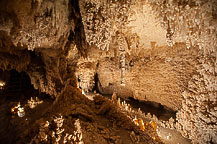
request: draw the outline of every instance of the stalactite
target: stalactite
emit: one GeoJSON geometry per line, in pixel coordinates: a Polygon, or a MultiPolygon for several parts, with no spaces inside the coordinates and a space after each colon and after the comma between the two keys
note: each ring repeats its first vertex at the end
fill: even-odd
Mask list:
{"type": "Polygon", "coordinates": [[[103,1],[85,0],[81,0],[80,2],[79,0],[79,5],[81,12],[82,17],[82,21],[84,25],[85,37],[86,35],[86,40],[89,44],[90,45],[94,45],[98,47],[99,49],[104,50],[109,50],[110,44],[112,40],[112,36],[115,36],[117,30],[121,29],[126,24],[131,5],[133,4],[130,0],[112,1],[103,1]]]}
{"type": "Polygon", "coordinates": [[[216,1],[212,0],[205,2],[198,0],[186,1],[178,2],[174,0],[164,1],[152,0],[143,2],[151,6],[156,16],[160,21],[162,25],[167,31],[168,44],[171,46],[171,42],[174,41],[173,44],[178,36],[182,41],[186,42],[186,48],[194,47],[198,47],[204,51],[205,53],[216,52],[217,43],[216,40],[217,39],[216,34],[217,32],[212,14],[214,15],[216,12],[216,6],[217,8],[216,1]],[[170,39],[172,35],[173,39],[170,39]]]}
{"type": "Polygon", "coordinates": [[[126,62],[125,56],[126,58],[124,44],[125,42],[126,44],[124,36],[122,35],[124,34],[119,33],[118,36],[117,40],[118,38],[118,48],[120,55],[120,62],[121,76],[121,80],[120,84],[123,86],[125,86],[125,69],[126,71],[125,67],[126,63],[125,60],[126,62]]]}

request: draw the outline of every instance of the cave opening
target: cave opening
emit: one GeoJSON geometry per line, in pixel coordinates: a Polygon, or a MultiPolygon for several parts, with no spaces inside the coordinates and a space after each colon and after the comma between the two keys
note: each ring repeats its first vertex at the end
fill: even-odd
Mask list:
{"type": "Polygon", "coordinates": [[[100,93],[99,88],[100,83],[99,80],[97,72],[94,76],[94,86],[92,90],[93,93],[95,90],[96,93],[100,93]]]}
{"type": "Polygon", "coordinates": [[[0,70],[0,79],[3,83],[4,81],[4,86],[1,90],[1,96],[4,100],[5,99],[12,101],[15,100],[20,100],[29,99],[30,97],[39,96],[44,99],[45,98],[49,97],[49,96],[39,90],[34,89],[33,84],[32,86],[31,81],[27,73],[23,71],[19,72],[14,69],[7,71],[0,70]]]}
{"type": "Polygon", "coordinates": [[[1,82],[0,89],[0,116],[1,120],[0,127],[0,137],[1,143],[13,143],[17,141],[17,137],[18,133],[22,131],[27,128],[27,126],[26,128],[27,123],[32,123],[39,118],[44,110],[42,109],[46,109],[47,105],[48,104],[52,103],[52,100],[50,96],[44,93],[39,90],[34,89],[33,84],[32,86],[31,81],[27,73],[23,71],[19,72],[14,69],[10,70],[0,70],[0,84],[1,82]],[[14,135],[14,137],[10,136],[14,135]],[[33,110],[31,109],[36,108],[33,110]],[[22,123],[22,125],[19,124],[22,123]],[[41,105],[39,106],[36,105],[41,105]]]}

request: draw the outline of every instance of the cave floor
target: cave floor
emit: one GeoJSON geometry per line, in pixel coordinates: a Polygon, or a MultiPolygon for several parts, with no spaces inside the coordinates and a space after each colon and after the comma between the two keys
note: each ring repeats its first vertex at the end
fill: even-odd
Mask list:
{"type": "MultiPolygon", "coordinates": [[[[128,118],[113,107],[111,102],[102,97],[96,96],[92,102],[86,99],[84,103],[77,103],[76,101],[72,100],[70,104],[72,107],[68,109],[68,105],[65,107],[66,102],[64,103],[56,101],[55,102],[50,98],[44,98],[42,104],[40,104],[33,109],[31,109],[25,106],[25,117],[20,117],[10,112],[10,109],[20,101],[21,105],[26,105],[28,99],[24,99],[23,96],[17,98],[15,95],[9,99],[3,98],[0,101],[1,120],[0,135],[1,143],[23,143],[30,142],[37,143],[37,138],[40,138],[40,128],[41,124],[47,120],[50,122],[51,126],[50,126],[47,134],[48,136],[48,141],[41,143],[54,143],[55,139],[50,135],[56,129],[52,125],[55,116],[59,116],[60,112],[64,119],[64,123],[63,125],[64,131],[61,135],[62,137],[58,143],[63,143],[63,137],[76,131],[75,122],[77,120],[79,120],[82,131],[83,139],[84,143],[96,143],[100,144],[115,143],[119,144],[124,143],[157,143],[150,137],[156,135],[156,132],[150,130],[150,134],[147,132],[143,132],[136,126],[128,118]],[[87,106],[84,104],[88,102],[87,106]]],[[[25,98],[28,94],[28,98],[38,96],[30,91],[25,94],[25,98]]],[[[73,141],[68,141],[69,144],[73,141]]],[[[41,99],[40,95],[38,99],[41,99]]],[[[56,138],[58,135],[56,132],[56,138]]]]}
{"type": "Polygon", "coordinates": [[[32,88],[28,88],[30,89],[25,90],[21,95],[20,92],[11,92],[11,90],[8,94],[7,91],[1,95],[0,104],[0,117],[1,121],[0,126],[0,143],[16,143],[17,139],[17,135],[24,132],[27,129],[40,118],[43,114],[48,108],[49,107],[47,106],[52,104],[53,100],[45,95],[46,94],[39,95],[37,91],[32,88]],[[38,105],[38,106],[33,109],[31,109],[27,106],[27,102],[31,97],[35,98],[36,97],[43,99],[43,103],[38,105]],[[19,117],[17,113],[15,114],[11,113],[11,108],[17,105],[20,101],[21,106],[24,107],[25,115],[24,117],[19,117]]]}
{"type": "MultiPolygon", "coordinates": [[[[120,98],[120,102],[123,103],[129,104],[133,111],[137,111],[139,108],[143,114],[148,113],[152,114],[150,115],[154,115],[161,121],[169,121],[170,118],[176,119],[176,112],[166,107],[154,102],[145,101],[141,101],[130,98],[126,99],[120,98]]],[[[159,138],[163,143],[168,144],[189,144],[192,142],[188,139],[183,137],[180,133],[173,129],[165,128],[159,125],[158,124],[157,133],[159,138]]],[[[153,120],[147,117],[143,117],[143,120],[147,122],[153,120]]],[[[102,95],[109,99],[112,99],[112,95],[102,95]]],[[[141,117],[132,113],[128,115],[131,115],[133,118],[132,114],[133,115],[137,117],[141,117]]],[[[91,97],[94,94],[90,94],[91,97]]]]}
{"type": "MultiPolygon", "coordinates": [[[[86,143],[105,144],[119,144],[150,143],[162,143],[156,132],[149,126],[144,132],[130,120],[127,115],[123,114],[118,108],[113,105],[111,101],[106,97],[101,96],[97,95],[90,100],[86,98],[82,95],[78,94],[78,96],[73,95],[70,99],[63,96],[58,99],[54,101],[49,97],[43,96],[39,96],[38,93],[32,90],[28,90],[22,95],[20,97],[15,95],[9,98],[3,97],[0,101],[1,122],[0,127],[0,136],[1,142],[10,144],[11,143],[36,143],[41,141],[42,137],[40,132],[41,126],[44,122],[49,121],[50,125],[45,132],[47,136],[47,140],[45,141],[42,140],[42,143],[55,143],[56,139],[60,136],[61,138],[58,143],[64,143],[64,140],[67,135],[73,135],[77,129],[75,126],[76,121],[80,120],[79,121],[82,133],[82,142],[86,144],[86,143]],[[27,100],[32,97],[38,97],[43,100],[43,103],[38,105],[33,109],[31,109],[25,106],[25,117],[20,117],[11,113],[10,109],[19,102],[23,105],[27,105],[27,100]],[[61,133],[58,133],[54,121],[57,116],[62,115],[64,120],[62,128],[65,130],[61,133]],[[55,132],[55,139],[52,135],[52,132],[55,132]]],[[[168,133],[167,134],[164,129],[161,133],[162,137],[166,137],[168,133]]],[[[79,142],[77,137],[77,141],[72,139],[67,141],[67,143],[79,142]]],[[[70,90],[65,92],[68,96],[70,90]]],[[[164,142],[169,143],[168,140],[164,142]]],[[[174,142],[179,142],[175,140],[174,142]]],[[[163,116],[164,118],[167,116],[163,116]]],[[[173,131],[171,134],[173,135],[173,131]]]]}

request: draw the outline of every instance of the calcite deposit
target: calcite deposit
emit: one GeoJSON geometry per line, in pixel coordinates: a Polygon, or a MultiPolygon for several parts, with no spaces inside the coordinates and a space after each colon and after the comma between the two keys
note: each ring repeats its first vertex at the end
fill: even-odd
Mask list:
{"type": "Polygon", "coordinates": [[[217,0],[112,0],[108,1],[98,0],[1,0],[0,7],[0,112],[3,124],[1,124],[0,135],[2,142],[7,143],[19,142],[24,143],[108,143],[172,143],[189,142],[202,144],[207,143],[217,143],[217,31],[217,0]],[[151,113],[144,113],[141,107],[137,112],[134,107],[127,104],[124,100],[133,100],[138,102],[151,103],[161,113],[161,108],[176,113],[172,118],[166,121],[151,113]],[[13,105],[19,102],[23,105],[29,105],[30,108],[25,109],[25,116],[20,118],[8,113],[13,105]],[[11,71],[21,72],[27,74],[34,93],[28,92],[31,88],[22,88],[23,79],[14,77],[11,71]],[[9,95],[13,88],[20,90],[21,95],[16,91],[9,95]],[[35,101],[30,97],[40,97],[40,102],[35,101]],[[10,135],[14,135],[14,139],[9,139],[10,135]],[[112,95],[112,100],[107,99],[112,95]],[[155,129],[155,123],[159,127],[155,129]],[[146,125],[148,131],[144,130],[146,125]],[[92,97],[90,101],[88,95],[92,97]],[[179,138],[174,139],[175,135],[179,138]]]}

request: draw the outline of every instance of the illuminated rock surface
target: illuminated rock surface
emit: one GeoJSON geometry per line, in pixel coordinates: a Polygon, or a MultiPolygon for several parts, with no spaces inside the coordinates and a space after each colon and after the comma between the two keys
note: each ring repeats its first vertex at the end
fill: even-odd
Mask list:
{"type": "Polygon", "coordinates": [[[129,117],[136,115],[132,111],[124,113],[121,108],[106,98],[97,96],[97,92],[103,95],[111,95],[115,92],[119,98],[151,102],[156,107],[161,107],[176,112],[176,118],[173,122],[159,120],[159,126],[165,127],[158,130],[164,143],[176,143],[183,139],[188,143],[187,137],[193,143],[217,143],[217,59],[217,2],[213,0],[167,0],[163,1],[159,0],[113,0],[109,1],[99,0],[24,0],[0,0],[0,76],[1,116],[6,125],[1,124],[0,136],[4,143],[14,143],[14,141],[25,142],[45,143],[49,142],[66,143],[70,141],[81,143],[149,143],[162,142],[157,136],[157,132],[150,127],[149,131],[142,131],[129,117]],[[25,73],[29,77],[29,81],[37,92],[31,94],[30,89],[15,87],[13,88],[22,89],[20,97],[15,91],[10,98],[7,92],[14,91],[10,86],[21,84],[23,79],[12,79],[12,74],[14,70],[25,73]],[[6,113],[19,102],[25,107],[25,114],[22,118],[6,113]],[[27,108],[28,101],[32,97],[36,97],[42,93],[49,96],[45,98],[41,96],[43,103],[29,103],[33,109],[27,108]],[[184,136],[176,140],[172,136],[177,136],[179,132],[184,136]],[[91,100],[80,93],[91,94],[91,100]],[[61,127],[57,121],[58,118],[64,119],[61,123],[61,127]],[[7,141],[11,135],[15,135],[11,141],[7,141]],[[174,133],[169,134],[173,128],[174,133]],[[4,133],[9,130],[8,134],[4,133]]]}

